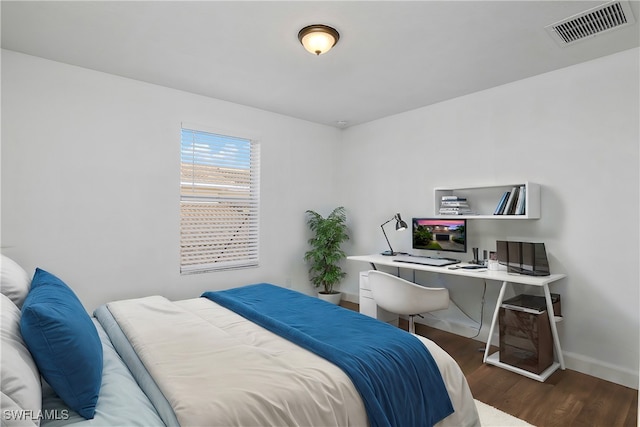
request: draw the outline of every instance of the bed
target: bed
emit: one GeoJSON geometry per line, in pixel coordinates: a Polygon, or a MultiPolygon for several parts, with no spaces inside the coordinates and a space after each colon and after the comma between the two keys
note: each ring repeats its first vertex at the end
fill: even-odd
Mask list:
{"type": "Polygon", "coordinates": [[[71,289],[57,277],[39,268],[31,279],[14,261],[2,256],[2,396],[2,426],[169,426],[368,425],[480,426],[475,404],[464,376],[455,361],[434,343],[360,314],[278,286],[259,284],[210,293],[177,302],[158,296],[111,302],[98,308],[90,318],[71,289]],[[337,342],[326,336],[337,327],[337,342]],[[439,383],[444,387],[444,394],[437,392],[439,383]]]}

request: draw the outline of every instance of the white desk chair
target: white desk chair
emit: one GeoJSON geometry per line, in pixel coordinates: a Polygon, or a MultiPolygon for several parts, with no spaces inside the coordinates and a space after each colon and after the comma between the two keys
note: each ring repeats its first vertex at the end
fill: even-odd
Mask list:
{"type": "Polygon", "coordinates": [[[368,271],[368,278],[374,301],[381,308],[390,312],[409,316],[409,333],[415,333],[414,316],[419,314],[448,308],[449,304],[449,293],[447,288],[430,288],[419,285],[390,274],[375,270],[368,271]]]}

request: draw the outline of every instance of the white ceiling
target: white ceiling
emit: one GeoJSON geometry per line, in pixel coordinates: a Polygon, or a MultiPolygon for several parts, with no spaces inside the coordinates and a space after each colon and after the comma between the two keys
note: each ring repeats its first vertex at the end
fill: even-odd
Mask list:
{"type": "MultiPolygon", "coordinates": [[[[544,30],[545,26],[600,4],[605,1],[295,1],[283,2],[261,1],[152,1],[142,2],[120,1],[101,2],[87,1],[3,1],[1,7],[3,48],[258,108],[328,125],[342,127],[362,123],[640,46],[638,23],[565,47],[559,47],[544,30]],[[306,52],[297,40],[297,33],[304,26],[317,23],[332,25],[341,33],[340,41],[331,52],[317,57],[306,52]]],[[[638,20],[639,2],[631,2],[634,17],[638,20]]]]}

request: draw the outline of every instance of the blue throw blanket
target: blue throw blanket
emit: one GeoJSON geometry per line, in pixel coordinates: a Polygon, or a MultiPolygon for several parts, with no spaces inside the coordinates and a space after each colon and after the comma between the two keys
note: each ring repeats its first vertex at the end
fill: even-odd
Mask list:
{"type": "Polygon", "coordinates": [[[362,397],[371,426],[431,426],[452,413],[453,407],[439,370],[433,358],[424,345],[415,337],[391,325],[295,291],[268,284],[259,284],[215,292],[206,292],[202,295],[257,324],[328,360],[342,369],[350,378],[362,397]]]}

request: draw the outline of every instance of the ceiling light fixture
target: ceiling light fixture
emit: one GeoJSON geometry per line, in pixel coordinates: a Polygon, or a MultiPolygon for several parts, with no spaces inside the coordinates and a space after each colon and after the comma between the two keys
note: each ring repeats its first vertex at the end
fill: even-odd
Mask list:
{"type": "Polygon", "coordinates": [[[339,33],[333,28],[325,25],[317,24],[305,27],[300,30],[298,36],[299,40],[306,50],[313,54],[318,55],[325,53],[331,49],[339,40],[339,33]]]}

